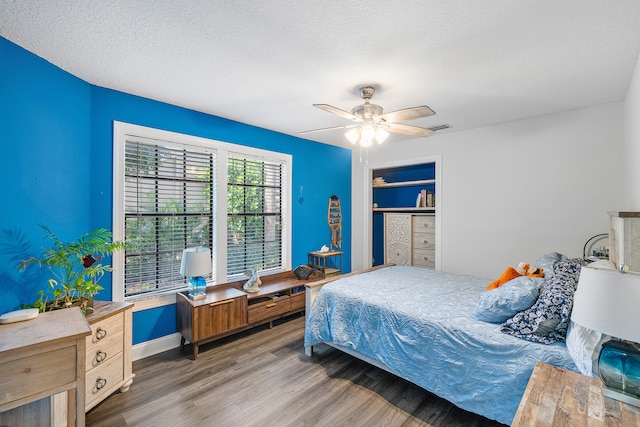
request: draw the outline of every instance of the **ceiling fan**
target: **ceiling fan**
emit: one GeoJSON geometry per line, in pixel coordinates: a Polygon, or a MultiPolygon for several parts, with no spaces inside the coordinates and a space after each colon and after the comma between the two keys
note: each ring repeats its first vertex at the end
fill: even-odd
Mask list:
{"type": "Polygon", "coordinates": [[[414,126],[396,122],[431,116],[436,114],[429,106],[420,106],[398,110],[384,114],[381,106],[369,102],[375,92],[375,88],[371,86],[366,86],[359,89],[360,95],[364,103],[356,106],[349,112],[327,104],[313,104],[313,106],[347,119],[352,120],[354,124],[324,128],[300,132],[302,134],[340,129],[350,129],[345,135],[351,143],[366,147],[371,146],[374,140],[381,144],[391,133],[417,137],[427,137],[432,135],[434,131],[449,128],[449,124],[426,128],[414,126]]]}

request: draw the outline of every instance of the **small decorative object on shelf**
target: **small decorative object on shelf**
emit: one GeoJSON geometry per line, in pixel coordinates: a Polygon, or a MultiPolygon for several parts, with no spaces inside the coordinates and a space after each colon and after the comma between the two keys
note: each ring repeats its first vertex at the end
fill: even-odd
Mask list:
{"type": "Polygon", "coordinates": [[[416,201],[416,208],[433,207],[434,207],[434,199],[433,194],[430,190],[423,189],[418,195],[416,201]]]}
{"type": "Polygon", "coordinates": [[[259,292],[260,290],[259,286],[262,282],[259,276],[257,268],[254,268],[245,272],[249,276],[249,280],[243,285],[243,289],[248,292],[259,292]]]}
{"type": "Polygon", "coordinates": [[[189,277],[189,297],[195,300],[205,298],[206,290],[206,280],[203,276],[210,274],[212,271],[211,251],[207,248],[197,247],[184,249],[181,263],[180,272],[181,276],[189,277]]]}
{"type": "Polygon", "coordinates": [[[294,271],[295,276],[300,280],[307,280],[313,271],[313,268],[307,265],[299,265],[294,271]]]}

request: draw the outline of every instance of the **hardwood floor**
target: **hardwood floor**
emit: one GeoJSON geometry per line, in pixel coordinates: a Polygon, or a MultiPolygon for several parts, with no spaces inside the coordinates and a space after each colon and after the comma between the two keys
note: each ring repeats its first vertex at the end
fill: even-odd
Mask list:
{"type": "Polygon", "coordinates": [[[304,317],[298,316],[277,324],[270,330],[265,326],[202,346],[197,361],[192,361],[190,347],[183,353],[176,349],[134,362],[133,369],[136,377],[129,391],[113,395],[87,413],[86,426],[229,426],[238,427],[261,426],[435,426],[504,426],[499,423],[465,411],[406,381],[325,345],[318,347],[312,359],[305,356],[303,347],[304,317]]]}

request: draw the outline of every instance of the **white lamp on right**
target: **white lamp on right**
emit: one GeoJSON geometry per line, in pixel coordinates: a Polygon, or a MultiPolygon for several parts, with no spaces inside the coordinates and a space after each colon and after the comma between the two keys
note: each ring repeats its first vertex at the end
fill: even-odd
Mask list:
{"type": "Polygon", "coordinates": [[[631,273],[623,273],[613,270],[582,267],[574,299],[571,320],[585,327],[615,337],[602,346],[598,362],[599,375],[603,383],[603,395],[636,406],[640,406],[640,343],[640,292],[640,275],[631,273]]]}

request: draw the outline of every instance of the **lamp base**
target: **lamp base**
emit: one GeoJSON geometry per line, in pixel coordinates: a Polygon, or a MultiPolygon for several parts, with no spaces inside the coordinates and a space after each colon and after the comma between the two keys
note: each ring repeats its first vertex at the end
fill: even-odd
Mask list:
{"type": "Polygon", "coordinates": [[[603,395],[622,402],[629,404],[633,406],[640,407],[640,352],[638,351],[637,344],[621,340],[611,340],[603,344],[598,361],[598,369],[600,378],[603,384],[602,389],[603,395]]]}
{"type": "Polygon", "coordinates": [[[189,279],[189,297],[194,300],[206,299],[206,281],[204,277],[200,276],[194,276],[189,279]]]}
{"type": "Polygon", "coordinates": [[[615,400],[620,401],[625,403],[636,407],[640,407],[640,397],[636,396],[632,396],[623,392],[616,390],[611,389],[603,385],[602,388],[602,394],[605,396],[615,400]]]}

